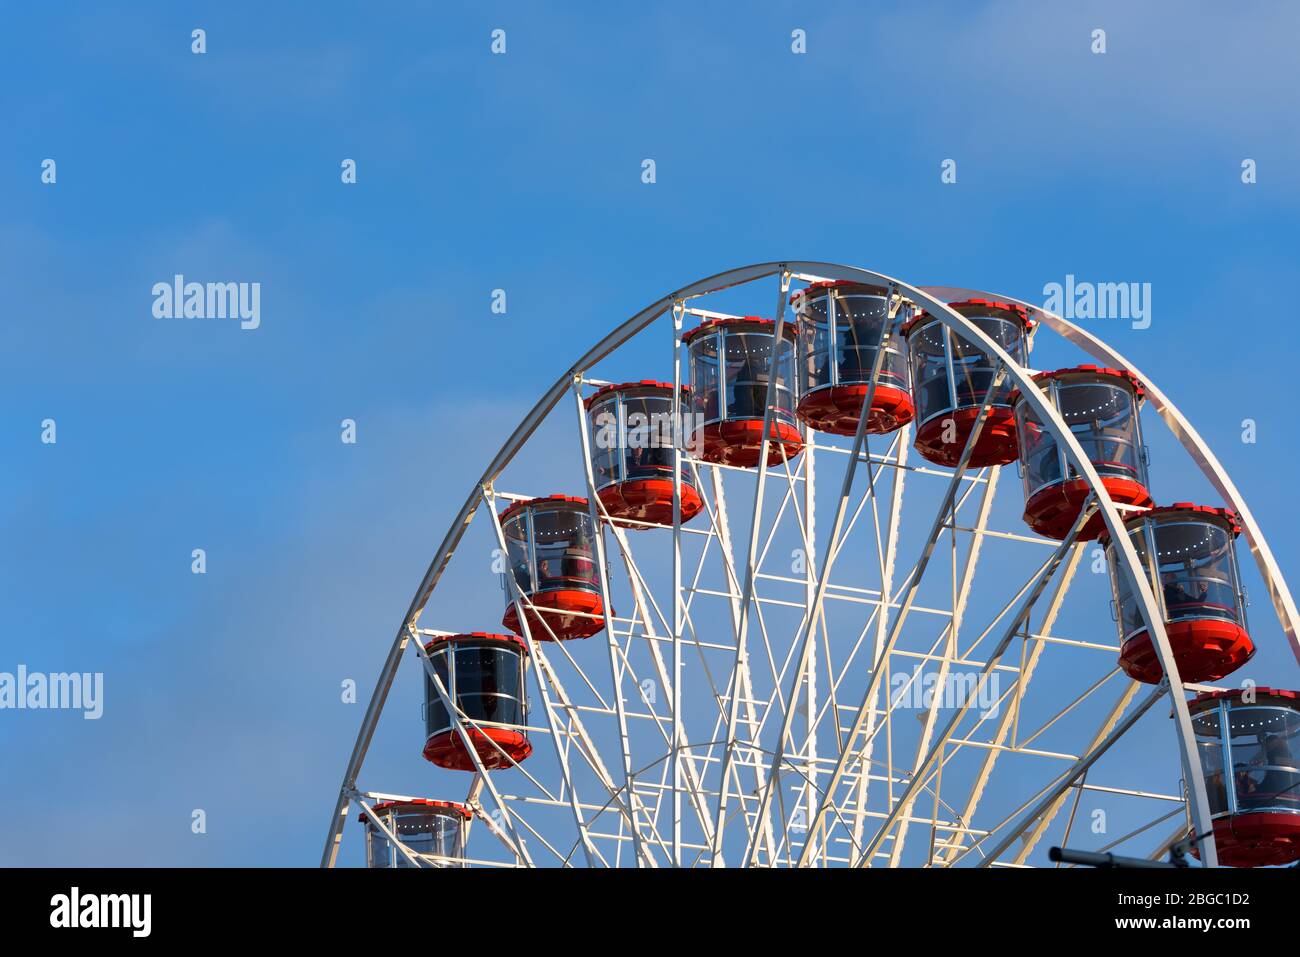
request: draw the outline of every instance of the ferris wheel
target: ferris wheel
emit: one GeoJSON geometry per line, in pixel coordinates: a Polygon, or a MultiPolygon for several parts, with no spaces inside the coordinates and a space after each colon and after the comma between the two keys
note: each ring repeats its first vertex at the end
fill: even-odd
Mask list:
{"type": "Polygon", "coordinates": [[[400,622],[343,777],[321,863],[335,866],[345,834],[357,831],[369,866],[851,866],[1028,866],[1045,862],[1044,837],[1159,859],[1189,836],[1202,863],[1253,866],[1300,860],[1300,696],[1232,678],[1264,642],[1287,643],[1300,661],[1300,616],[1257,523],[1214,454],[1156,384],[1094,335],[1032,304],[976,290],[915,286],[869,270],[814,261],[744,266],[688,285],[641,310],[594,345],[541,397],[469,491],[400,622]],[[363,776],[363,766],[400,667],[422,672],[424,702],[399,701],[413,761],[428,769],[421,794],[397,793],[363,776]],[[1164,439],[1199,472],[1217,500],[1197,500],[1161,476],[1144,431],[1165,427],[1164,439]],[[502,599],[446,585],[460,558],[463,576],[499,575],[502,599]],[[567,475],[564,484],[536,487],[537,475],[567,475]],[[1247,589],[1268,595],[1247,614],[1247,589]]]}

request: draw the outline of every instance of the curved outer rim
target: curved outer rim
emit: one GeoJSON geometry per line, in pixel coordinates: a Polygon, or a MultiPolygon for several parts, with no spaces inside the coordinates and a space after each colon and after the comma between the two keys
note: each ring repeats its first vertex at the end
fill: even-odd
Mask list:
{"type": "MultiPolygon", "coordinates": [[[[333,866],[355,783],[401,656],[424,608],[479,505],[481,498],[581,373],[628,341],[680,301],[782,273],[813,274],[827,279],[854,280],[894,287],[965,339],[1003,362],[1007,371],[1095,493],[1100,514],[1113,539],[1119,543],[1123,560],[1137,591],[1142,614],[1159,651],[1173,703],[1184,774],[1189,786],[1192,816],[1200,833],[1206,833],[1202,865],[1217,865],[1204,780],[1195,746],[1187,699],[1174,664],[1172,651],[1148,581],[1116,508],[1090,461],[1056,409],[1032,385],[1029,370],[1017,364],[999,345],[934,294],[958,287],[916,287],[880,273],[855,267],[812,261],[785,261],[750,265],[719,273],[680,288],[638,312],[598,342],[564,372],[514,430],[469,493],[429,567],[402,622],[373,693],[344,776],[323,855],[322,866],[333,866]]],[[[1144,382],[1159,413],[1225,499],[1240,516],[1298,660],[1296,609],[1257,524],[1217,459],[1165,395],[1123,357],[1095,337],[1058,316],[1022,300],[977,290],[963,292],[1025,305],[1062,336],[1108,364],[1130,370],[1144,382]]]]}

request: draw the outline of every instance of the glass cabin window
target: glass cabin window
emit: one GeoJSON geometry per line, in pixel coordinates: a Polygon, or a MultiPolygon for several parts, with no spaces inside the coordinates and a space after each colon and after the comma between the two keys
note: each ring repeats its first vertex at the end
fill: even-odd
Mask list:
{"type": "MultiPolygon", "coordinates": [[[[773,334],[767,331],[746,331],[723,329],[698,336],[690,343],[692,411],[703,417],[705,423],[727,420],[762,419],[765,412],[773,334]],[[724,359],[719,367],[719,347],[724,359]]],[[[775,369],[777,383],[773,406],[773,419],[794,423],[794,341],[783,336],[778,348],[775,369]]]]}
{"type": "MultiPolygon", "coordinates": [[[[592,451],[593,476],[598,490],[621,482],[654,479],[671,480],[676,431],[673,427],[671,395],[659,393],[613,395],[592,406],[590,413],[593,434],[592,451]]],[[[683,462],[682,479],[684,484],[691,485],[688,468],[683,462]]],[[[688,402],[683,401],[683,412],[690,411],[688,402]]]]}
{"type": "Polygon", "coordinates": [[[807,308],[801,308],[798,324],[801,354],[799,387],[802,394],[833,383],[830,367],[831,335],[824,308],[813,309],[810,304],[807,308]]]}
{"type": "Polygon", "coordinates": [[[536,576],[536,592],[557,589],[599,591],[598,578],[594,558],[594,538],[589,514],[585,509],[565,508],[559,509],[531,510],[536,576]]]}
{"type": "MultiPolygon", "coordinates": [[[[1142,461],[1135,400],[1131,391],[1125,387],[1108,383],[1058,382],[1057,387],[1057,407],[1098,473],[1130,479],[1145,485],[1146,479],[1142,461]]],[[[1069,466],[1070,478],[1077,476],[1074,468],[1069,466]]]]}
{"type": "MultiPolygon", "coordinates": [[[[887,321],[887,309],[885,296],[833,288],[827,293],[804,299],[799,322],[803,335],[804,359],[802,366],[801,387],[805,392],[833,385],[864,385],[869,383],[883,329],[887,321]]],[[[898,339],[894,337],[886,348],[879,377],[880,384],[902,389],[907,389],[907,361],[898,339]]]]}
{"type": "MultiPolygon", "coordinates": [[[[429,849],[426,853],[452,858],[463,858],[465,851],[463,839],[464,831],[464,822],[458,815],[444,814],[431,815],[433,822],[428,834],[427,842],[429,849]]],[[[442,862],[442,866],[457,866],[457,864],[449,862],[442,862]]]]}
{"type": "MultiPolygon", "coordinates": [[[[1211,522],[1157,522],[1154,526],[1154,535],[1159,557],[1159,591],[1156,599],[1162,604],[1165,623],[1187,620],[1217,619],[1244,625],[1244,612],[1240,600],[1231,532],[1211,522]]],[[[1118,553],[1110,546],[1111,575],[1124,638],[1144,629],[1136,597],[1120,570],[1118,553]]],[[[1150,569],[1146,522],[1128,532],[1144,568],[1150,569]]]]}
{"type": "Polygon", "coordinates": [[[519,703],[521,699],[522,668],[520,655],[515,651],[498,646],[494,647],[481,646],[456,649],[456,702],[468,718],[479,721],[507,724],[519,723],[519,703]]]}
{"type": "MultiPolygon", "coordinates": [[[[396,836],[416,855],[436,855],[444,857],[462,857],[460,845],[461,826],[459,820],[451,815],[416,809],[409,809],[396,813],[396,836]]],[[[397,867],[410,866],[403,855],[397,854],[397,867]]]]}
{"type": "Polygon", "coordinates": [[[1018,436],[1026,499],[1045,486],[1062,481],[1061,458],[1059,447],[1042,423],[1038,415],[1027,401],[1021,400],[1018,418],[1018,436]]]}
{"type": "MultiPolygon", "coordinates": [[[[726,330],[723,336],[725,344],[724,386],[726,394],[726,419],[760,419],[764,417],[771,370],[772,333],[738,332],[726,330]]],[[[776,382],[772,410],[772,418],[793,423],[795,405],[792,386],[793,376],[794,343],[783,336],[778,346],[775,367],[776,382]]]]}
{"type": "MultiPolygon", "coordinates": [[[[599,590],[594,558],[594,539],[590,517],[584,508],[578,506],[573,508],[525,509],[510,517],[503,525],[510,570],[523,593],[529,595],[548,590],[599,590]]],[[[507,606],[514,601],[511,590],[506,587],[507,606]]]]}
{"type": "Polygon", "coordinates": [[[589,414],[592,427],[592,440],[591,447],[593,478],[598,489],[620,481],[618,463],[622,442],[618,417],[618,395],[611,395],[593,405],[589,414]]]}
{"type": "MultiPolygon", "coordinates": [[[[509,518],[502,526],[507,548],[507,558],[509,569],[521,591],[526,594],[535,590],[531,549],[529,545],[529,514],[527,510],[522,510],[509,518]]],[[[507,602],[513,600],[511,589],[507,586],[505,590],[507,594],[507,602]]]]}
{"type": "MultiPolygon", "coordinates": [[[[624,451],[624,479],[632,481],[657,478],[671,480],[674,452],[674,433],[672,415],[672,399],[670,395],[651,394],[625,397],[624,402],[626,445],[624,451]]],[[[683,481],[686,481],[686,472],[683,468],[683,481]]]]}
{"type": "Polygon", "coordinates": [[[1218,709],[1201,713],[1191,716],[1196,747],[1205,780],[1210,814],[1214,816],[1229,811],[1226,781],[1224,773],[1222,739],[1218,709]]]}
{"type": "Polygon", "coordinates": [[[946,343],[949,334],[941,322],[931,322],[919,328],[911,330],[907,340],[912,370],[912,393],[917,406],[917,420],[922,423],[938,414],[951,410],[954,406],[948,373],[946,343]]]}
{"type": "MultiPolygon", "coordinates": [[[[496,644],[454,648],[454,674],[448,674],[448,649],[444,648],[430,655],[435,669],[451,697],[466,717],[477,722],[513,725],[525,723],[524,692],[524,663],[521,651],[512,647],[496,644]]],[[[451,730],[453,721],[438,695],[432,679],[425,673],[426,720],[426,738],[451,730]]]]}
{"type": "Polygon", "coordinates": [[[1229,708],[1229,733],[1236,808],[1239,813],[1263,810],[1285,810],[1300,811],[1300,714],[1290,709],[1262,706],[1241,706],[1229,708]]]}
{"type": "MultiPolygon", "coordinates": [[[[998,363],[996,358],[986,354],[975,344],[966,341],[956,334],[949,335],[955,385],[957,407],[981,406],[993,382],[998,363]]],[[[970,321],[1021,364],[1025,363],[1023,327],[1014,321],[991,317],[972,317],[970,321]]],[[[1009,406],[1009,398],[1014,386],[1009,377],[1004,374],[1001,384],[994,390],[990,405],[1009,406]]]]}
{"type": "MultiPolygon", "coordinates": [[[[1136,592],[1125,571],[1117,550],[1112,544],[1107,550],[1110,563],[1111,578],[1114,597],[1124,640],[1141,631],[1146,629],[1136,592]]],[[[1129,538],[1137,553],[1140,564],[1145,569],[1149,569],[1148,549],[1144,532],[1142,526],[1129,531],[1129,538]]]]}
{"type": "Polygon", "coordinates": [[[698,416],[702,416],[705,423],[721,421],[723,413],[719,400],[721,382],[718,355],[719,333],[698,335],[690,344],[690,359],[692,395],[691,409],[698,416]]]}
{"type": "Polygon", "coordinates": [[[671,398],[666,396],[643,395],[624,397],[625,445],[623,453],[625,479],[634,480],[656,478],[671,478],[673,457],[671,419],[671,398]]]}
{"type": "Polygon", "coordinates": [[[1154,530],[1159,556],[1159,572],[1167,621],[1214,618],[1241,624],[1242,620],[1234,556],[1234,539],[1228,530],[1216,524],[1197,522],[1165,522],[1156,524],[1154,530]]]}
{"type": "MultiPolygon", "coordinates": [[[[462,827],[458,817],[422,809],[413,808],[399,811],[390,810],[378,813],[385,825],[413,854],[457,858],[463,857],[462,827]]],[[[368,842],[368,866],[383,868],[408,868],[414,866],[383,834],[367,820],[368,842]]]]}
{"type": "MultiPolygon", "coordinates": [[[[869,382],[883,328],[888,320],[885,297],[846,293],[833,289],[830,296],[836,328],[838,382],[860,384],[869,382]]],[[[880,375],[880,382],[905,387],[906,370],[902,354],[895,341],[887,347],[880,375]]]]}
{"type": "MultiPolygon", "coordinates": [[[[452,727],[452,720],[432,678],[425,672],[424,676],[425,688],[425,717],[427,737],[447,730],[452,727]]],[[[449,697],[454,699],[455,693],[448,667],[447,651],[446,646],[429,654],[432,665],[449,697]]]]}
{"type": "MultiPolygon", "coordinates": [[[[1061,415],[1099,475],[1125,478],[1147,485],[1135,396],[1126,387],[1105,383],[1072,383],[1050,380],[1040,384],[1061,415]]],[[[1047,485],[1078,478],[1077,469],[1063,461],[1063,452],[1026,401],[1020,403],[1019,437],[1026,498],[1047,485]]]]}
{"type": "MultiPolygon", "coordinates": [[[[367,818],[365,824],[367,832],[367,866],[371,868],[387,868],[399,866],[394,858],[399,856],[396,850],[378,829],[367,818]]],[[[385,820],[386,827],[390,822],[386,815],[380,814],[381,818],[385,820]]]]}
{"type": "MultiPolygon", "coordinates": [[[[912,373],[913,395],[918,407],[918,418],[922,423],[938,414],[960,408],[978,407],[984,403],[986,393],[993,381],[998,361],[949,330],[938,320],[911,331],[908,344],[912,373]],[[952,383],[949,376],[949,356],[952,363],[952,383]]],[[[1026,359],[1023,328],[1019,323],[995,317],[971,317],[971,321],[1022,365],[1026,359]]],[[[1009,407],[1014,384],[1004,373],[1002,382],[994,392],[990,402],[991,406],[1009,407]]]]}

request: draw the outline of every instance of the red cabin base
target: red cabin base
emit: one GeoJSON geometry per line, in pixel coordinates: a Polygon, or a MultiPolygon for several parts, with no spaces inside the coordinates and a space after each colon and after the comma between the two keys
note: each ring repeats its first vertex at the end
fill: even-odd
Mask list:
{"type": "MultiPolygon", "coordinates": [[[[979,407],[960,409],[936,416],[919,428],[913,445],[920,455],[929,461],[942,466],[953,467],[957,465],[979,413],[979,407]],[[945,441],[945,431],[948,437],[952,441],[945,441]],[[953,424],[950,428],[947,424],[950,419],[953,424]]],[[[1018,442],[1014,410],[1005,408],[991,408],[984,422],[967,467],[975,469],[1011,463],[1018,458],[1018,442]]]]}
{"type": "MultiPolygon", "coordinates": [[[[1035,493],[1026,503],[1023,519],[1036,533],[1061,541],[1068,534],[1091,490],[1085,479],[1076,479],[1049,486],[1035,493]]],[[[1132,480],[1113,476],[1102,476],[1102,482],[1115,503],[1146,507],[1152,506],[1152,498],[1144,486],[1132,480]]],[[[1085,524],[1078,537],[1080,541],[1095,540],[1104,529],[1104,521],[1098,510],[1085,524]]]]}
{"type": "MultiPolygon", "coordinates": [[[[500,769],[512,766],[512,762],[519,763],[528,757],[533,749],[524,732],[503,728],[492,727],[479,729],[467,728],[466,731],[485,769],[500,769]],[[499,752],[492,742],[501,748],[499,752]]],[[[457,731],[453,729],[429,738],[423,750],[423,756],[429,761],[443,768],[470,771],[477,770],[472,757],[457,731]]]]}
{"type": "MultiPolygon", "coordinates": [[[[535,641],[552,640],[551,631],[560,640],[589,637],[604,629],[603,604],[598,594],[579,590],[546,591],[530,597],[537,611],[526,609],[527,623],[535,641]]],[[[512,601],[503,618],[503,625],[515,634],[524,635],[518,618],[515,605],[512,601]]]]}
{"type": "MultiPolygon", "coordinates": [[[[804,396],[798,404],[797,415],[810,427],[817,431],[846,436],[855,435],[862,408],[868,393],[868,385],[854,384],[820,389],[804,396]]],[[[895,431],[913,420],[915,411],[911,396],[904,390],[879,384],[872,400],[872,407],[868,418],[867,432],[871,434],[885,434],[895,431]]]]}
{"type": "MultiPolygon", "coordinates": [[[[1300,859],[1300,813],[1255,813],[1247,812],[1217,819],[1213,823],[1214,835],[1219,862],[1225,866],[1240,867],[1275,866],[1290,864],[1300,859]]],[[[1200,859],[1199,850],[1194,845],[1192,855],[1200,859]]]]}
{"type": "MultiPolygon", "coordinates": [[[[702,430],[702,440],[693,436],[694,441],[703,445],[698,456],[707,461],[739,467],[750,468],[758,466],[761,454],[763,423],[761,419],[726,421],[705,425],[702,430]]],[[[784,422],[772,421],[767,461],[768,467],[779,466],[783,458],[791,460],[801,452],[803,447],[802,438],[795,427],[784,422]]]]}
{"type": "MultiPolygon", "coordinates": [[[[1193,683],[1215,681],[1237,670],[1254,655],[1255,647],[1248,634],[1240,626],[1227,621],[1205,619],[1174,622],[1165,626],[1182,681],[1193,683]]],[[[1143,630],[1125,641],[1121,649],[1119,664],[1126,673],[1135,680],[1150,684],[1160,683],[1163,672],[1155,646],[1148,633],[1143,630]]]]}
{"type": "MultiPolygon", "coordinates": [[[[647,479],[643,480],[631,480],[599,489],[598,496],[611,518],[615,520],[624,519],[671,527],[673,518],[673,483],[671,479],[647,479]]],[[[701,511],[704,503],[695,488],[683,482],[681,486],[681,521],[685,523],[701,511]]],[[[645,526],[627,525],[623,522],[615,522],[624,527],[637,528],[645,526]]]]}

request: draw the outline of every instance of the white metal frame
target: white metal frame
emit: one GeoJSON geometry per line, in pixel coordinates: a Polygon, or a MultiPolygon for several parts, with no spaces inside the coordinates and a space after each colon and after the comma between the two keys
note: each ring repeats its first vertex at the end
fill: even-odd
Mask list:
{"type": "MultiPolygon", "coordinates": [[[[480,505],[487,503],[495,537],[505,550],[493,500],[522,498],[495,488],[499,478],[568,389],[576,395],[591,517],[599,529],[604,510],[595,493],[582,395],[589,369],[663,316],[672,321],[674,410],[680,410],[682,320],[694,298],[771,277],[778,279],[775,343],[782,340],[791,281],[849,280],[887,287],[892,311],[919,306],[997,361],[1093,491],[1090,503],[1110,531],[1167,674],[1136,708],[1129,708],[1139,686],[1129,684],[1077,755],[1028,747],[1041,732],[1096,694],[1109,677],[1098,682],[1025,741],[1019,740],[1020,701],[1047,645],[1114,649],[1052,634],[1053,624],[1081,551],[1071,538],[1054,546],[1051,556],[970,646],[960,647],[961,625],[981,541],[994,538],[1037,546],[1043,539],[987,527],[997,468],[965,474],[975,433],[954,470],[908,463],[908,427],[890,437],[885,454],[871,450],[864,428],[884,352],[880,347],[856,436],[848,449],[809,434],[802,463],[766,464],[776,376],[769,377],[765,428],[743,567],[733,558],[724,477],[747,471],[687,459],[675,449],[671,608],[665,613],[655,600],[623,529],[611,528],[634,600],[632,617],[614,616],[604,536],[596,535],[605,631],[602,638],[611,675],[604,693],[563,642],[537,642],[529,631],[527,599],[507,576],[528,646],[545,726],[528,728],[538,746],[549,738],[562,780],[550,787],[517,765],[532,794],[502,793],[476,756],[467,802],[505,849],[507,866],[534,866],[533,843],[567,867],[578,852],[589,866],[618,865],[626,846],[639,866],[736,863],[780,866],[901,864],[904,836],[914,823],[929,827],[928,863],[949,867],[971,856],[985,865],[1019,866],[1068,797],[1086,789],[1163,800],[1183,799],[1088,783],[1087,773],[1165,692],[1170,696],[1190,815],[1198,833],[1210,832],[1207,800],[1182,683],[1177,675],[1159,607],[1113,502],[1074,436],[1022,367],[946,301],[979,297],[1018,301],[976,290],[925,289],[864,269],[817,262],[785,262],[732,269],[675,291],[629,318],[570,367],[518,426],[474,486],[439,547],[400,625],[368,705],[336,801],[321,865],[333,867],[351,804],[362,799],[356,784],[397,668],[410,640],[468,746],[467,728],[422,650],[420,617],[480,505]],[[946,674],[956,664],[980,666],[980,684],[993,672],[1017,676],[991,738],[977,739],[984,717],[962,732],[969,701],[938,728],[938,703],[930,705],[914,759],[894,753],[892,696],[879,697],[894,662],[912,660],[946,674]],[[974,823],[999,755],[1013,752],[1069,766],[992,828],[974,823]],[[944,476],[949,482],[919,560],[895,585],[902,492],[908,475],[944,476]],[[830,569],[865,512],[875,530],[881,587],[874,589],[832,581],[830,569]],[[815,453],[847,455],[843,485],[826,542],[816,540],[815,453]],[[682,691],[688,654],[699,660],[716,701],[713,733],[689,732],[682,691]],[[946,534],[955,569],[950,610],[916,602],[925,568],[946,534]],[[986,754],[960,812],[939,797],[944,768],[963,748],[986,754]],[[795,526],[809,564],[800,579],[763,571],[779,522],[795,526]],[[868,618],[844,662],[837,665],[827,620],[829,605],[861,608],[868,618]],[[632,652],[647,648],[667,705],[627,700],[623,689],[638,679],[632,652]],[[523,811],[535,805],[569,809],[575,835],[570,848],[532,826],[523,811]],[[898,638],[910,616],[947,622],[929,653],[900,647],[898,638]],[[727,601],[735,641],[696,624],[699,600],[717,596],[727,601]],[[682,527],[680,493],[683,464],[706,503],[699,527],[682,527]],[[794,639],[775,643],[764,613],[800,609],[803,620],[794,639]],[[611,773],[584,715],[617,729],[617,777],[611,773]],[[849,664],[860,650],[871,674],[857,703],[841,700],[852,683],[849,664]],[[723,592],[699,583],[709,553],[718,553],[725,580],[723,592]],[[633,730],[649,726],[664,740],[662,750],[643,754],[632,744],[633,730]],[[701,549],[693,578],[682,547],[688,538],[701,549]],[[854,506],[854,476],[864,464],[868,488],[854,506]],[[975,650],[1001,623],[1001,637],[983,659],[975,650]],[[964,571],[957,575],[959,533],[971,542],[964,571]],[[730,671],[713,675],[709,655],[731,657],[730,671]],[[981,502],[973,525],[957,517],[967,502],[981,502]],[[816,728],[833,727],[835,744],[827,755],[816,728]],[[886,811],[873,810],[867,799],[884,787],[886,811]],[[797,802],[788,808],[784,780],[794,777],[797,802]],[[744,851],[738,860],[723,860],[727,842],[744,851]],[[876,494],[887,473],[892,479],[887,501],[876,494]],[[1002,661],[1019,640],[1020,664],[1002,661]],[[1018,839],[1015,860],[998,860],[1018,839]],[[701,837],[685,836],[686,814],[701,837]],[[576,678],[571,695],[560,673],[576,678]],[[670,644],[671,673],[661,652],[670,644]]],[[[1021,303],[1049,327],[1108,365],[1130,369],[1144,382],[1149,400],[1241,521],[1280,621],[1300,661],[1296,606],[1254,518],[1213,455],[1165,396],[1123,358],[1090,334],[1028,303],[1021,303]]],[[[1201,860],[1216,864],[1212,838],[1205,839],[1201,860]]]]}

